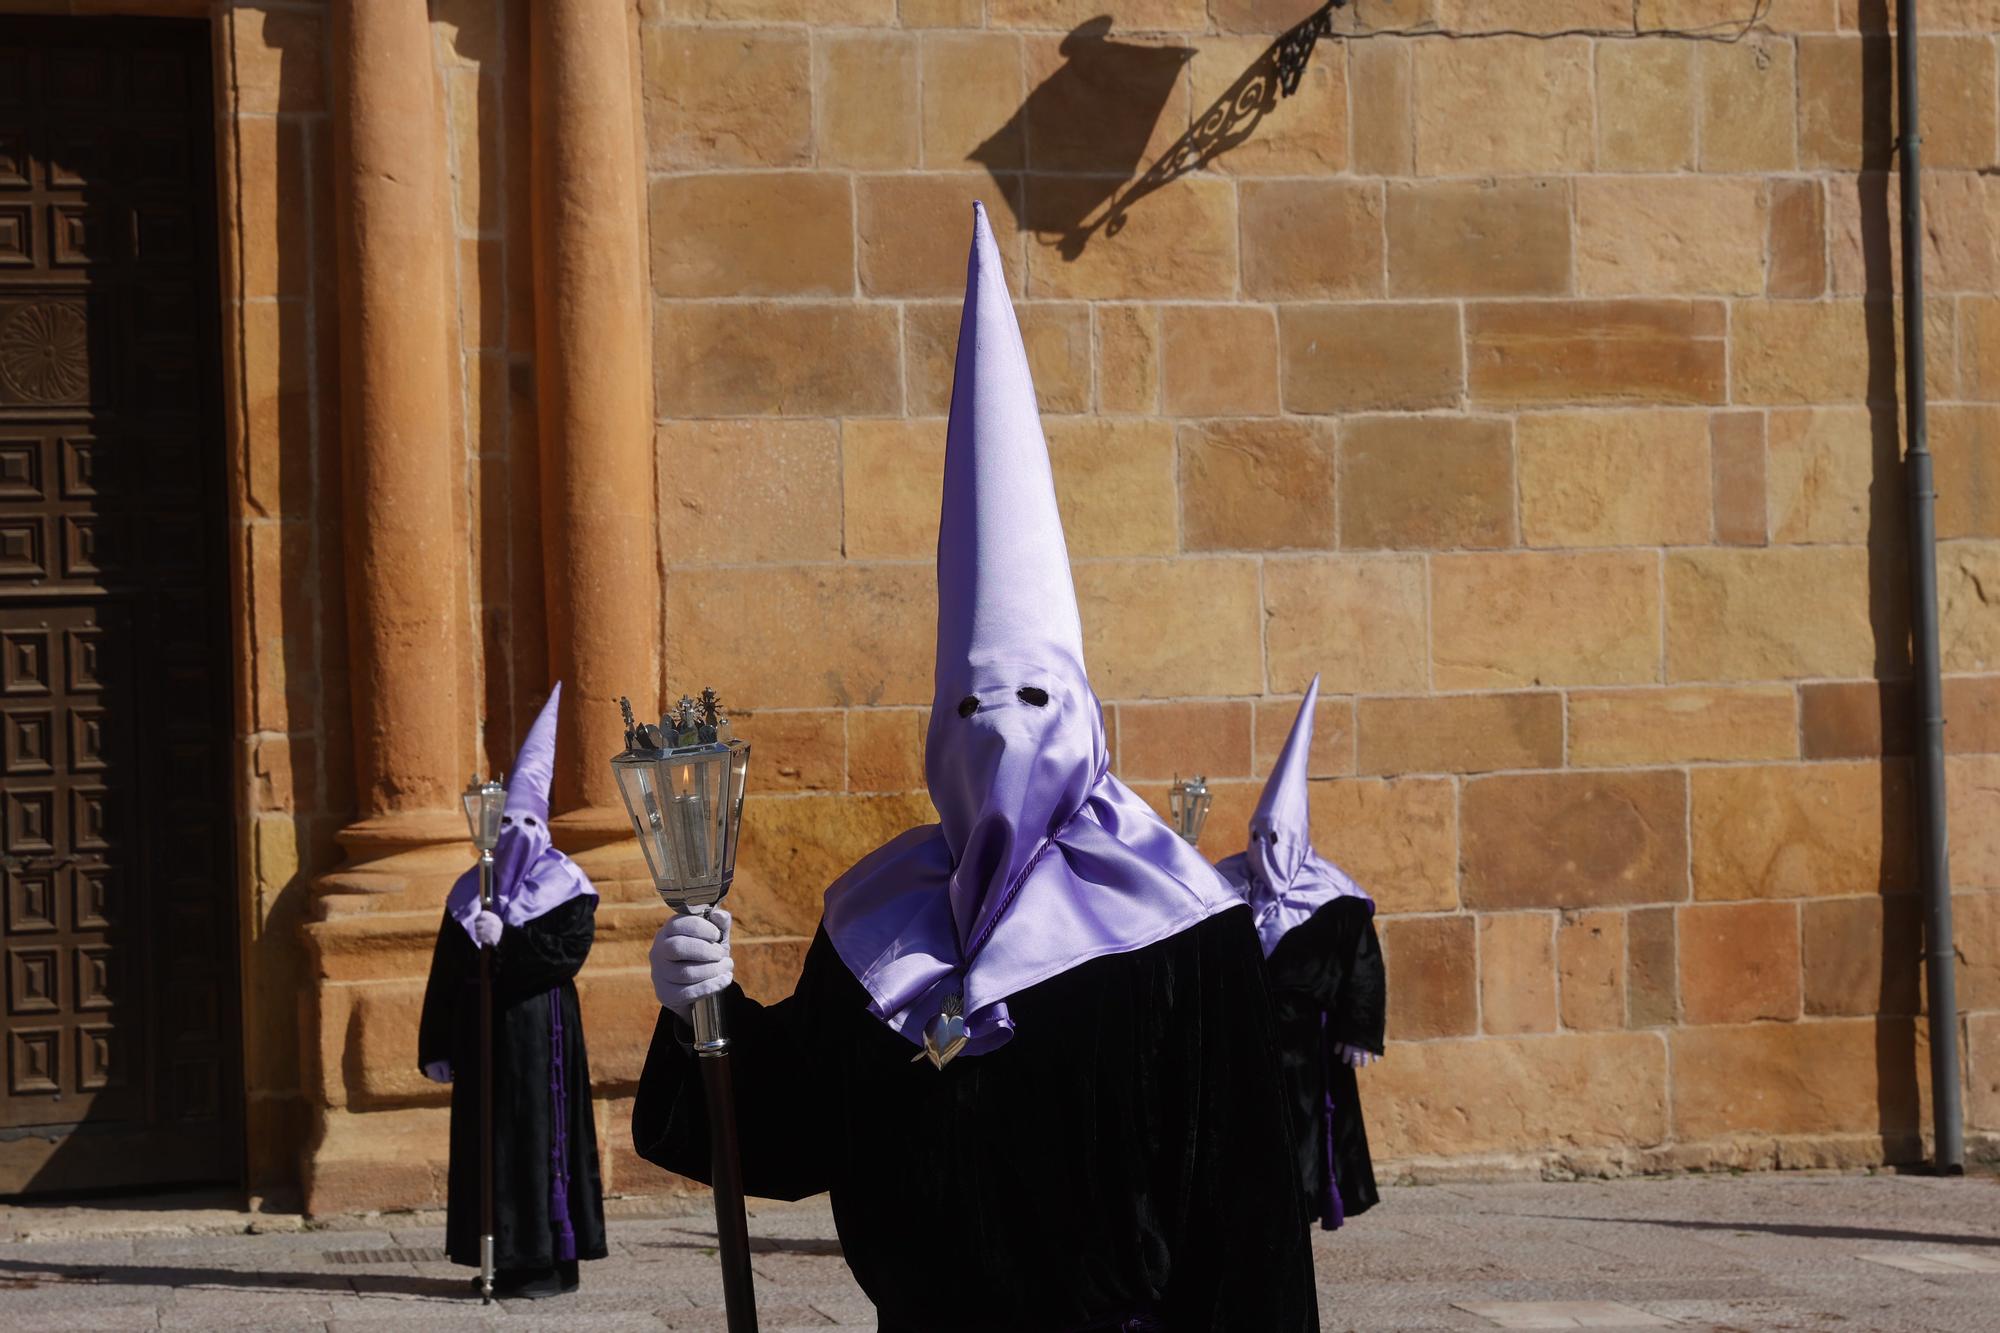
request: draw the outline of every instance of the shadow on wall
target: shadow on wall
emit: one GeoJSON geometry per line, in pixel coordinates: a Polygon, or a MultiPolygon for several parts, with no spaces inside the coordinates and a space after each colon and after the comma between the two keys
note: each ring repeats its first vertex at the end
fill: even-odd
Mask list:
{"type": "Polygon", "coordinates": [[[1078,258],[1095,235],[1116,236],[1135,204],[1181,176],[1203,168],[1251,137],[1260,121],[1297,87],[1319,39],[1330,30],[1334,0],[1279,36],[1142,174],[1138,170],[1161,114],[1194,50],[1186,47],[1141,45],[1110,40],[1111,17],[1102,15],[1076,27],[1058,48],[1066,62],[1030,94],[1018,111],[969,156],[991,172],[1021,228],[1054,245],[1068,262],[1078,258]],[[1030,179],[1021,199],[1009,185],[1024,152],[1030,179]]]}
{"type": "MultiPolygon", "coordinates": [[[[1912,746],[1888,744],[1892,737],[1910,737],[1908,679],[1911,672],[1911,610],[1908,588],[1906,478],[1901,453],[1902,384],[1894,235],[1899,225],[1889,172],[1893,164],[1894,52],[1889,38],[1875,35],[1853,45],[1861,64],[1857,117],[1862,156],[1860,174],[1834,184],[1859,191],[1868,380],[1865,386],[1873,445],[1868,541],[1869,615],[1875,638],[1875,675],[1898,686],[1880,690],[1880,732],[1886,744],[1880,770],[1884,885],[1916,889],[1915,797],[1912,746]]],[[[1881,977],[1876,1036],[1879,1129],[1891,1161],[1923,1157],[1917,1037],[1922,940],[1914,899],[1884,898],[1881,977]]],[[[1863,28],[1880,32],[1887,23],[1886,0],[1861,0],[1863,28]]]]}

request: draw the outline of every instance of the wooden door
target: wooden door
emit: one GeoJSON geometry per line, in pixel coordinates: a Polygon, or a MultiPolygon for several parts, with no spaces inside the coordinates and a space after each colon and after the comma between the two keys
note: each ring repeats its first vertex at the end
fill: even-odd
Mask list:
{"type": "Polygon", "coordinates": [[[222,436],[219,413],[211,85],[205,24],[139,20],[0,18],[0,877],[0,963],[5,1002],[0,1075],[0,1194],[237,1180],[241,1152],[232,819],[227,772],[230,730],[222,436]]]}

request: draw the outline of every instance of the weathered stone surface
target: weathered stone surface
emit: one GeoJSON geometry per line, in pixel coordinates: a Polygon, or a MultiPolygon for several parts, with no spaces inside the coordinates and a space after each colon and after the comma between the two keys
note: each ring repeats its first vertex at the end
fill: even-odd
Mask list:
{"type": "Polygon", "coordinates": [[[1478,917],[1478,939],[1482,1029],[1486,1034],[1509,1035],[1555,1031],[1557,1016],[1554,947],[1555,915],[1538,912],[1478,917]]]}
{"type": "Polygon", "coordinates": [[[935,554],[945,441],[945,422],[941,419],[852,419],[841,423],[841,485],[844,554],[851,559],[918,558],[935,554]]]}
{"type": "Polygon", "coordinates": [[[1180,427],[1178,442],[1183,545],[1189,550],[1331,549],[1335,540],[1335,447],[1331,425],[1314,421],[1273,418],[1257,420],[1212,421],[1180,427]]]}
{"type": "Polygon", "coordinates": [[[1626,978],[1628,1024],[1633,1027],[1654,1027],[1676,1023],[1679,1017],[1676,909],[1668,906],[1630,911],[1626,914],[1627,936],[1626,978]]]}
{"type": "Polygon", "coordinates": [[[1150,413],[1160,409],[1161,337],[1157,307],[1141,305],[1117,305],[1105,303],[1093,306],[1096,321],[1098,409],[1107,413],[1150,413]]]}
{"type": "Polygon", "coordinates": [[[1312,783],[1308,791],[1315,845],[1352,875],[1376,900],[1381,913],[1452,911],[1459,906],[1457,800],[1449,779],[1409,778],[1392,780],[1362,779],[1312,783]]]}
{"type": "Polygon", "coordinates": [[[1569,1148],[1624,1148],[1662,1143],[1668,1136],[1666,1042],[1653,1034],[1605,1033],[1398,1045],[1394,1059],[1369,1070],[1367,1092],[1371,1143],[1384,1158],[1446,1157],[1515,1152],[1522,1143],[1569,1148]]]}
{"type": "MultiPolygon", "coordinates": [[[[1314,59],[1307,65],[1294,91],[1256,118],[1247,137],[1213,160],[1213,168],[1232,175],[1321,176],[1343,171],[1347,165],[1349,100],[1346,61],[1314,59]]],[[[1191,64],[1193,114],[1197,127],[1212,113],[1233,113],[1244,78],[1269,77],[1258,63],[1270,46],[1268,38],[1209,38],[1192,44],[1196,51],[1191,64]]]]}
{"type": "Polygon", "coordinates": [[[644,28],[641,32],[647,141],[650,163],[655,170],[694,166],[782,166],[807,164],[814,148],[810,41],[805,33],[792,30],[672,26],[644,28]]]}
{"type": "Polygon", "coordinates": [[[1258,652],[1258,577],[1254,560],[1210,558],[1172,562],[1110,561],[1085,563],[1075,570],[1091,681],[1101,697],[1112,700],[1255,694],[1263,688],[1263,671],[1258,652]]]}
{"type": "Polygon", "coordinates": [[[900,411],[902,387],[896,374],[898,343],[896,312],[891,306],[841,303],[719,303],[659,302],[654,323],[658,399],[662,413],[687,416],[880,414],[900,411]]]}
{"type": "Polygon", "coordinates": [[[1937,496],[1935,518],[1937,535],[1942,539],[2000,537],[2000,408],[1968,405],[1939,405],[1929,411],[1929,441],[1934,457],[1937,496]]]}
{"type": "Polygon", "coordinates": [[[1267,561],[1264,572],[1264,636],[1270,660],[1270,689],[1300,693],[1316,672],[1322,675],[1322,689],[1329,693],[1414,691],[1427,687],[1424,567],[1420,557],[1316,557],[1267,561]]]}
{"type": "Polygon", "coordinates": [[[1959,888],[2000,888],[2000,755],[1966,755],[1946,759],[1947,814],[1949,822],[1949,852],[1953,884],[1959,888]]]}
{"type": "Polygon", "coordinates": [[[761,791],[839,791],[845,786],[846,758],[845,723],[843,712],[828,710],[742,712],[733,714],[737,733],[758,747],[757,788],[761,791]]]}
{"type": "Polygon", "coordinates": [[[1886,414],[1873,414],[1864,407],[1775,411],[1769,414],[1766,462],[1766,482],[1772,540],[1783,543],[1867,543],[1872,532],[1883,532],[1897,521],[1903,502],[1892,477],[1899,475],[1897,423],[1886,414]]]}
{"type": "Polygon", "coordinates": [[[1068,549],[1072,559],[1119,555],[1157,555],[1171,553],[1176,547],[1174,433],[1169,423],[1147,420],[1078,417],[1047,419],[1045,430],[1068,549]]]}
{"type": "Polygon", "coordinates": [[[1967,296],[1960,299],[1958,314],[1962,341],[1961,355],[1964,395],[1970,398],[1990,402],[2000,398],[2000,297],[1967,296]]]}
{"type": "Polygon", "coordinates": [[[668,421],[655,428],[658,474],[664,487],[660,502],[662,552],[668,564],[753,563],[835,559],[841,552],[841,515],[823,500],[840,488],[840,443],[831,421],[788,421],[668,421]],[[682,486],[675,478],[729,477],[728,486],[682,486]]]}
{"type": "Polygon", "coordinates": [[[1836,763],[1697,769],[1692,774],[1693,883],[1698,899],[1748,899],[1869,894],[1911,887],[1907,768],[1894,763],[1836,763]]]}
{"type": "Polygon", "coordinates": [[[1238,241],[1234,186],[1226,180],[1198,173],[1183,176],[1134,203],[1115,238],[1096,231],[1071,260],[1054,241],[1070,231],[1084,203],[1101,193],[1099,182],[1092,178],[1040,177],[1028,195],[1028,227],[1049,243],[1029,247],[1029,292],[1036,297],[1079,299],[1234,298],[1238,272],[1238,241]]]}
{"type": "Polygon", "coordinates": [[[1718,544],[1761,547],[1769,540],[1766,488],[1766,420],[1761,412],[1724,412],[1711,415],[1710,436],[1714,534],[1718,544]]]}
{"type": "Polygon", "coordinates": [[[1796,904],[1781,902],[1761,903],[1693,904],[1679,910],[1679,957],[1683,1021],[1695,1025],[1798,1019],[1801,1009],[1800,928],[1796,904]]]}
{"type": "Polygon", "coordinates": [[[2000,542],[1951,542],[1940,545],[1938,560],[1939,567],[1940,629],[1944,671],[1964,673],[2000,670],[2000,542]]]}
{"type": "MultiPolygon", "coordinates": [[[[1803,902],[1801,930],[1805,1014],[1816,1016],[1908,1015],[1918,1013],[1922,950],[1922,921],[1915,897],[1867,897],[1803,902]]],[[[1960,1002],[1970,1008],[1984,1007],[1964,998],[1960,1002]]]]}
{"type": "Polygon", "coordinates": [[[855,792],[906,792],[920,790],[925,787],[924,752],[928,715],[925,709],[848,709],[846,715],[848,768],[847,787],[855,792]]]}
{"type": "Polygon", "coordinates": [[[918,44],[906,38],[871,34],[867,35],[834,35],[823,39],[818,49],[817,68],[820,110],[819,159],[823,166],[881,169],[913,167],[918,161],[918,44]]]}
{"type": "Polygon", "coordinates": [[[1560,1018],[1563,1028],[1579,1030],[1621,1029],[1626,1022],[1626,913],[1608,910],[1563,913],[1557,931],[1560,1018]]]}
{"type": "Polygon", "coordinates": [[[313,113],[326,109],[325,20],[316,12],[249,8],[230,14],[226,30],[229,49],[228,74],[233,95],[232,108],[239,116],[280,113],[313,113]]]}
{"type": "Polygon", "coordinates": [[[1768,225],[1764,183],[1753,178],[1712,178],[1685,176],[1579,178],[1576,183],[1578,289],[1592,295],[1720,294],[1754,296],[1765,289],[1765,251],[1768,225]]]}
{"type": "Polygon", "coordinates": [[[1025,148],[1018,111],[1026,95],[1021,42],[1012,35],[965,32],[925,34],[919,43],[922,85],[921,136],[925,166],[958,170],[975,161],[993,171],[1021,168],[1025,162],[1025,148]]]}
{"type": "Polygon", "coordinates": [[[1814,547],[1672,552],[1666,556],[1667,669],[1669,680],[1766,680],[1801,677],[1857,677],[1871,675],[1878,656],[1871,615],[1870,580],[1867,551],[1859,548],[1814,547]]]}
{"type": "Polygon", "coordinates": [[[1691,1143],[1734,1134],[1906,1133],[1916,1128],[1913,1034],[1907,1020],[1829,1019],[1798,1023],[1681,1029],[1671,1034],[1674,1132],[1677,1139],[1691,1143]]]}
{"type": "MultiPolygon", "coordinates": [[[[1353,699],[1321,695],[1314,716],[1312,738],[1307,757],[1307,771],[1310,778],[1347,776],[1355,772],[1355,731],[1353,699]]],[[[1256,702],[1254,726],[1255,746],[1253,774],[1266,777],[1272,772],[1298,713],[1299,699],[1264,699],[1256,702]]]]}
{"type": "Polygon", "coordinates": [[[1196,773],[1209,777],[1248,777],[1251,773],[1252,706],[1248,700],[1127,703],[1118,712],[1118,741],[1120,749],[1120,776],[1134,780],[1167,780],[1196,773]]]}
{"type": "Polygon", "coordinates": [[[734,916],[735,929],[748,935],[812,936],[819,924],[824,889],[863,855],[914,825],[930,822],[935,816],[923,794],[858,796],[808,794],[759,796],[753,792],[746,802],[736,880],[728,904],[734,916]]]}
{"type": "Polygon", "coordinates": [[[1164,402],[1168,413],[1183,416],[1255,415],[1276,413],[1278,406],[1276,321],[1269,310],[1257,307],[1218,305],[1169,306],[1162,309],[1164,402]]]}
{"type": "Polygon", "coordinates": [[[1704,171],[1722,172],[1787,171],[1797,166],[1795,135],[1797,70],[1792,42],[1752,33],[1736,43],[1697,43],[1702,117],[1701,166],[1704,171]]]}
{"type": "Polygon", "coordinates": [[[1477,1030],[1478,1016],[1477,970],[1473,917],[1459,915],[1386,919],[1379,928],[1388,978],[1388,1037],[1392,1042],[1469,1034],[1477,1030]]]}
{"type": "Polygon", "coordinates": [[[1895,393],[1894,357],[1875,359],[1870,349],[1893,335],[1885,309],[1873,312],[1861,301],[1799,302],[1740,302],[1732,315],[1732,379],[1736,401],[1749,404],[1848,403],[1889,400],[1895,393]]]}
{"type": "MultiPolygon", "coordinates": [[[[2000,1008],[2000,893],[1984,889],[1953,894],[1953,940],[1958,957],[1955,972],[1958,1001],[1961,1011],[2000,1008]]],[[[1887,900],[1907,908],[1900,934],[1888,936],[1901,965],[1896,974],[1900,982],[1903,969],[1912,972],[1906,990],[1911,1007],[1894,1009],[1887,1012],[1916,1012],[1917,984],[1914,971],[1921,952],[1921,925],[1915,900],[1887,900]]],[[[1864,988],[1854,988],[1858,997],[1864,988]]]]}
{"type": "MultiPolygon", "coordinates": [[[[989,0],[987,20],[995,28],[1019,28],[1043,30],[1069,30],[1102,12],[1099,0],[989,0]]],[[[1202,0],[1139,0],[1119,13],[1120,26],[1140,31],[1200,31],[1206,26],[1202,0]]]]}
{"type": "Polygon", "coordinates": [[[700,577],[668,579],[666,660],[668,679],[728,681],[733,701],[746,708],[826,707],[856,704],[927,704],[931,696],[935,584],[928,565],[881,566],[726,567],[709,570],[700,577]],[[838,635],[801,636],[801,626],[840,626],[838,635]],[[688,632],[684,627],[727,627],[728,632],[688,632]]]}
{"type": "Polygon", "coordinates": [[[1632,6],[1621,0],[1519,0],[1426,0],[1426,7],[1433,11],[1439,26],[1452,33],[1525,33],[1556,36],[1574,28],[1622,32],[1629,31],[1633,23],[1632,6]]]}
{"type": "Polygon", "coordinates": [[[1398,183],[1389,189],[1387,199],[1387,269],[1391,296],[1475,296],[1567,294],[1570,290],[1571,250],[1569,190],[1559,180],[1527,179],[1398,183]]]}
{"type": "Polygon", "coordinates": [[[1456,690],[1563,684],[1624,684],[1656,681],[1659,673],[1658,555],[1650,551],[1456,555],[1432,557],[1432,675],[1436,688],[1456,690]]]}
{"type": "Polygon", "coordinates": [[[1459,42],[1418,42],[1414,47],[1415,168],[1420,175],[1519,174],[1589,169],[1593,148],[1590,43],[1577,37],[1543,40],[1504,37],[1487,40],[1459,42]]]}
{"type": "Polygon", "coordinates": [[[1488,910],[1540,907],[1567,908],[1684,901],[1687,895],[1686,777],[1676,770],[1502,775],[1468,780],[1461,791],[1463,895],[1468,906],[1488,910]]]}
{"type": "MultiPolygon", "coordinates": [[[[1011,291],[1021,292],[1026,268],[1024,241],[1014,223],[1014,209],[988,175],[972,173],[924,174],[855,177],[860,280],[864,290],[873,295],[951,297],[949,329],[957,330],[957,301],[964,293],[973,201],[988,201],[988,217],[1011,291]]],[[[1018,197],[1018,183],[1003,187],[1005,195],[1018,197]]],[[[667,235],[660,243],[671,247],[675,239],[667,235]]]]}
{"type": "Polygon", "coordinates": [[[1409,112],[1412,72],[1409,44],[1401,40],[1382,38],[1346,44],[1353,119],[1353,171],[1371,176],[1407,176],[1414,171],[1414,126],[1409,112]]]}
{"type": "Polygon", "coordinates": [[[1946,678],[1943,683],[1944,714],[1946,721],[1946,747],[1948,751],[1989,754],[2000,753],[2000,676],[1946,678]]]}
{"type": "Polygon", "coordinates": [[[1245,181],[1240,188],[1244,293],[1260,299],[1290,299],[1380,295],[1383,283],[1383,200],[1381,183],[1324,179],[1245,181]]]}
{"type": "MultiPolygon", "coordinates": [[[[2000,284],[2000,222],[1993,217],[2000,198],[1991,178],[1971,172],[1943,172],[1927,176],[1922,202],[1925,219],[1924,270],[1928,293],[1961,291],[1990,292],[2000,284]]],[[[1888,274],[1900,271],[1900,183],[1897,177],[1869,173],[1858,176],[1830,178],[1827,189],[1830,272],[1833,292],[1882,300],[1890,295],[1888,274]]]]}
{"type": "Polygon", "coordinates": [[[1631,300],[1558,302],[1476,303],[1467,307],[1468,386],[1475,402],[1523,406],[1547,403],[1665,403],[1710,404],[1723,402],[1727,384],[1722,306],[1712,301],[1631,300]]]}
{"type": "Polygon", "coordinates": [[[1341,545],[1346,548],[1488,548],[1508,545],[1514,537],[1514,465],[1506,421],[1488,418],[1383,416],[1357,419],[1346,424],[1340,442],[1341,545]]]}
{"type": "Polygon", "coordinates": [[[2000,1014],[1974,1014],[1966,1018],[1968,1059],[1966,1073],[1968,1123],[1976,1127],[1989,1128],[2000,1124],[2000,1014]]]}
{"type": "Polygon", "coordinates": [[[1771,200],[1768,265],[1766,293],[1775,297],[1809,298],[1821,295],[1828,285],[1825,194],[1820,181],[1783,179],[1770,182],[1771,200]]]}
{"type": "Polygon", "coordinates": [[[1887,168],[1889,161],[1891,127],[1886,105],[1870,100],[1877,90],[1891,87],[1893,56],[1889,41],[1881,38],[1810,36],[1797,41],[1798,141],[1802,167],[1846,170],[1887,168]]]}
{"type": "Polygon", "coordinates": [[[666,176],[655,179],[650,188],[653,284],[662,296],[848,295],[854,284],[854,248],[849,184],[842,176],[812,172],[764,172],[666,176]]]}
{"type": "MultiPolygon", "coordinates": [[[[1077,413],[1089,410],[1091,400],[1091,359],[1090,307],[1081,303],[1017,302],[1015,309],[1039,403],[1043,413],[1077,413]]],[[[960,303],[956,301],[915,303],[904,306],[904,359],[906,379],[906,410],[914,414],[945,415],[949,411],[960,322],[960,303]]]]}
{"type": "Polygon", "coordinates": [[[1496,770],[1561,767],[1563,750],[1563,709],[1561,695],[1551,692],[1362,699],[1356,702],[1357,772],[1373,775],[1397,775],[1409,773],[1472,773],[1496,770]]]}
{"type": "Polygon", "coordinates": [[[1695,687],[1570,692],[1568,703],[1568,761],[1575,766],[1636,766],[1693,762],[1789,759],[1799,756],[1795,693],[1786,686],[1695,687]]]}
{"type": "Polygon", "coordinates": [[[643,0],[645,20],[795,23],[810,21],[842,25],[881,25],[893,21],[897,7],[895,0],[643,0]]]}
{"type": "MultiPolygon", "coordinates": [[[[1906,684],[1874,681],[1811,682],[1800,686],[1801,756],[1807,759],[1865,758],[1883,755],[1906,755],[1912,752],[1913,707],[1906,684]]],[[[1954,712],[1947,703],[1947,743],[1952,739],[1954,712]]]]}
{"type": "MultiPolygon", "coordinates": [[[[1919,35],[1918,50],[1924,89],[1928,90],[1920,101],[1919,120],[1924,165],[1933,170],[1963,169],[1984,170],[1996,162],[1996,76],[1995,53],[1990,30],[1964,36],[1919,35]]],[[[1923,26],[1927,28],[1932,21],[1927,14],[1923,26]]]]}
{"type": "Polygon", "coordinates": [[[1703,413],[1665,410],[1525,414],[1516,421],[1522,538],[1530,546],[1669,545],[1707,543],[1711,527],[1711,497],[1701,482],[1709,468],[1709,422],[1703,413]]]}
{"type": "Polygon", "coordinates": [[[1680,171],[1695,165],[1695,103],[1687,94],[1694,81],[1695,43],[1633,41],[1599,43],[1596,48],[1597,114],[1597,166],[1604,171],[1680,171]]]}
{"type": "Polygon", "coordinates": [[[1447,304],[1409,305],[1304,305],[1279,308],[1283,402],[1289,412],[1322,413],[1376,410],[1406,411],[1458,406],[1464,385],[1465,371],[1457,308],[1447,304]]]}

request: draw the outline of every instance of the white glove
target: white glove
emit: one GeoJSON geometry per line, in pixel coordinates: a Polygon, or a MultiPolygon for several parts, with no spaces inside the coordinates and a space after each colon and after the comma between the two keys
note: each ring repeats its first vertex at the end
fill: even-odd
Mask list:
{"type": "Polygon", "coordinates": [[[489,911],[482,911],[475,916],[472,922],[471,934],[476,943],[483,947],[491,948],[497,946],[503,930],[503,923],[497,915],[489,911]]]}
{"type": "Polygon", "coordinates": [[[733,980],[733,961],[729,948],[731,921],[729,912],[716,907],[707,916],[675,915],[656,934],[649,956],[655,993],[661,1004],[688,1022],[695,1000],[725,990],[733,980]]]}
{"type": "Polygon", "coordinates": [[[422,1071],[429,1080],[438,1083],[450,1083],[454,1077],[451,1065],[445,1061],[435,1061],[422,1066],[422,1071]]]}
{"type": "Polygon", "coordinates": [[[1379,1058],[1376,1054],[1363,1048],[1343,1043],[1337,1043],[1336,1050],[1339,1057],[1349,1066],[1355,1068],[1365,1067],[1379,1058]]]}

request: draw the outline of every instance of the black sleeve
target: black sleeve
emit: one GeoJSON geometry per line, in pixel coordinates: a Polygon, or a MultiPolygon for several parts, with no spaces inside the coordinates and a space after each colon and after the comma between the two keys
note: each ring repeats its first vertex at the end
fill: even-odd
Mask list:
{"type": "Polygon", "coordinates": [[[1297,1183],[1279,1073],[1275,1026],[1263,974],[1263,957],[1247,911],[1232,911],[1194,933],[1202,938],[1195,987],[1183,991],[1194,1009],[1187,1020],[1199,1033],[1187,1084],[1194,1142],[1186,1233],[1175,1247],[1167,1300],[1168,1327],[1232,1333],[1296,1333],[1317,1328],[1316,1293],[1302,1196],[1297,1183]]]}
{"type": "Polygon", "coordinates": [[[1356,935],[1350,967],[1336,1004],[1329,1011],[1328,1032],[1334,1039],[1381,1055],[1384,1050],[1386,1011],[1386,971],[1378,936],[1371,913],[1362,923],[1356,935]]]}
{"type": "MultiPolygon", "coordinates": [[[[795,1200],[826,1191],[831,1183],[822,1134],[836,1090],[825,1086],[826,1076],[811,1057],[818,1045],[806,1027],[814,1008],[810,994],[815,971],[831,953],[822,934],[809,956],[796,993],[771,1007],[752,1001],[734,984],[725,993],[725,1015],[745,1192],[763,1198],[795,1200]]],[[[693,1052],[691,1030],[669,1010],[661,1009],[632,1110],[634,1148],[643,1159],[703,1183],[711,1183],[709,1118],[700,1068],[704,1061],[693,1052]]]]}
{"type": "Polygon", "coordinates": [[[594,940],[595,895],[584,894],[521,925],[504,929],[494,953],[494,983],[501,1000],[510,1000],[542,991],[575,977],[586,960],[594,940]]]}
{"type": "Polygon", "coordinates": [[[418,1066],[452,1061],[452,1038],[456,1009],[466,972],[467,958],[473,954],[471,942],[460,925],[447,913],[442,920],[434,947],[432,963],[423,1001],[418,1034],[418,1066]]]}

